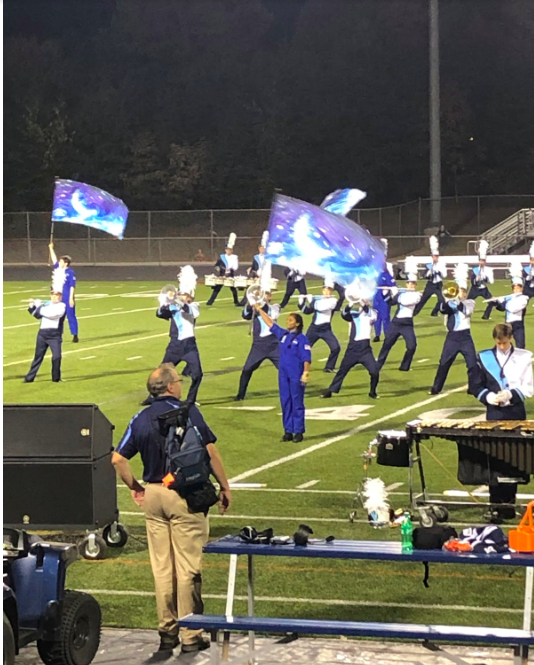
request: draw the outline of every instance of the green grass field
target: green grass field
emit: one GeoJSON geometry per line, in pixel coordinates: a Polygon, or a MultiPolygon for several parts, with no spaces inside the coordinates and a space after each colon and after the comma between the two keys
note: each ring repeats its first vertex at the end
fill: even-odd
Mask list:
{"type": "MultiPolygon", "coordinates": [[[[266,363],[253,377],[246,402],[234,403],[240,372],[250,347],[249,329],[225,288],[213,308],[202,307],[196,333],[205,376],[198,395],[202,412],[216,435],[229,478],[245,483],[262,483],[263,488],[234,490],[234,503],[228,516],[211,515],[211,538],[238,532],[242,526],[273,527],[277,535],[291,535],[301,521],[310,524],[319,538],[332,534],[339,538],[399,540],[397,529],[373,530],[360,509],[353,524],[349,522],[354,493],[362,477],[361,454],[379,429],[402,429],[407,421],[436,410],[450,409],[441,416],[468,417],[484,412],[479,402],[464,393],[466,370],[461,358],[453,365],[444,394],[431,397],[427,393],[433,379],[445,335],[442,318],[430,318],[431,301],[416,320],[418,347],[411,373],[399,373],[397,368],[405,348],[401,342],[393,351],[381,375],[378,402],[368,398],[368,374],[361,368],[351,371],[340,394],[328,401],[319,397],[333,376],[322,372],[328,349],[321,341],[314,347],[312,371],[306,397],[307,431],[303,444],[280,443],[282,430],[275,368],[266,363]],[[297,452],[306,453],[298,458],[283,459],[297,452]]],[[[62,373],[65,381],[55,385],[50,380],[50,361],[47,357],[34,384],[21,384],[32,358],[38,325],[24,307],[29,297],[46,297],[46,283],[6,282],[4,286],[4,403],[97,403],[115,426],[116,443],[146,394],[145,383],[149,372],[160,363],[167,343],[168,324],[154,317],[161,283],[117,282],[80,283],[77,297],[80,343],[74,346],[68,333],[64,335],[62,373]]],[[[423,566],[383,563],[265,558],[256,567],[257,614],[277,616],[469,624],[521,627],[524,573],[501,567],[432,566],[429,590],[422,587],[423,566]]],[[[132,535],[124,550],[110,550],[104,561],[79,561],[69,569],[68,583],[71,588],[90,589],[102,604],[106,625],[151,628],[156,626],[155,603],[142,514],[124,487],[118,489],[121,519],[132,535]]],[[[436,440],[424,448],[425,469],[431,493],[462,489],[456,479],[456,444],[436,440]]],[[[211,555],[204,561],[204,590],[207,612],[224,612],[228,559],[211,555]]],[[[381,476],[387,485],[398,484],[391,496],[393,507],[407,507],[407,470],[372,466],[369,473],[381,476]]],[[[492,325],[504,317],[495,311],[492,322],[481,321],[482,304],[479,299],[472,327],[477,349],[490,347],[492,325]]],[[[482,524],[482,509],[452,512],[453,525],[482,524]]],[[[246,612],[246,573],[241,562],[238,575],[236,613],[246,612]]],[[[336,314],[333,326],[343,347],[347,343],[348,326],[336,314]]],[[[534,349],[534,313],[530,305],[526,321],[528,348],[534,349]]],[[[201,285],[196,297],[205,303],[209,289],[201,285]]],[[[508,285],[502,281],[494,289],[495,294],[507,293],[508,285]]],[[[520,491],[534,495],[534,483],[520,491]]],[[[139,460],[134,460],[135,471],[140,474],[139,460]]],[[[528,413],[534,417],[532,401],[528,413]]]]}

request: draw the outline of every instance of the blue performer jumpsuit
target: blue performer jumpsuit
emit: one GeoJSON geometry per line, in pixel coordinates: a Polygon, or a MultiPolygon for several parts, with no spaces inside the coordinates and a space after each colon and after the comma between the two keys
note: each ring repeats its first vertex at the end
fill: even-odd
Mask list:
{"type": "Polygon", "coordinates": [[[447,327],[448,331],[440,359],[438,368],[431,391],[432,394],[439,394],[442,390],[451,367],[458,354],[462,354],[467,365],[469,393],[471,392],[477,360],[476,352],[470,329],[470,320],[475,308],[475,302],[470,299],[458,302],[451,300],[440,305],[440,311],[447,316],[447,327]]]}
{"type": "Polygon", "coordinates": [[[373,301],[373,309],[377,312],[377,317],[374,324],[375,332],[375,342],[380,341],[380,336],[382,331],[387,334],[390,321],[390,306],[386,298],[388,292],[384,293],[380,287],[394,287],[396,283],[390,268],[391,264],[386,264],[386,268],[382,272],[379,277],[377,283],[377,289],[373,301]]]}
{"type": "Polygon", "coordinates": [[[76,317],[75,306],[70,307],[70,289],[76,287],[76,277],[74,272],[69,266],[63,269],[59,267],[59,262],[54,263],[54,269],[52,277],[52,283],[54,290],[61,290],[62,294],[62,302],[64,302],[66,307],[66,316],[69,326],[70,333],[74,336],[78,336],[78,322],[76,317]]]}
{"type": "Polygon", "coordinates": [[[41,320],[40,328],[37,336],[35,352],[31,367],[24,380],[25,383],[33,382],[45,356],[47,349],[50,348],[52,355],[52,382],[59,382],[61,379],[61,359],[62,355],[61,351],[63,328],[65,316],[65,303],[48,301],[38,306],[33,305],[28,310],[34,317],[41,320]]]}
{"type": "Polygon", "coordinates": [[[421,311],[428,300],[434,295],[436,295],[438,301],[431,312],[431,316],[438,316],[439,307],[442,302],[444,302],[444,297],[442,293],[443,279],[447,273],[446,266],[439,261],[434,264],[433,262],[426,265],[427,269],[426,278],[428,279],[420,301],[416,307],[414,313],[415,316],[421,311]]]}
{"type": "MultiPolygon", "coordinates": [[[[484,267],[478,266],[473,268],[470,277],[471,287],[467,298],[476,301],[477,298],[481,297],[486,300],[492,298],[492,295],[488,287],[488,283],[493,283],[493,272],[484,267]]],[[[487,320],[490,318],[491,312],[496,303],[489,302],[481,319],[487,320]]]]}
{"type": "Polygon", "coordinates": [[[311,362],[311,349],[307,338],[303,333],[291,332],[283,329],[275,323],[270,329],[273,334],[280,342],[279,390],[283,416],[283,423],[284,431],[288,433],[297,434],[305,432],[305,412],[304,401],[305,385],[301,381],[305,362],[311,362]]]}
{"type": "Polygon", "coordinates": [[[159,318],[171,321],[169,334],[170,338],[162,363],[173,363],[176,367],[181,361],[186,363],[183,374],[191,377],[192,382],[188,391],[187,402],[192,403],[196,402],[198,390],[203,376],[199,353],[194,333],[195,322],[200,313],[198,303],[194,302],[190,304],[177,305],[173,304],[161,306],[155,314],[159,318]]]}
{"type": "Polygon", "coordinates": [[[310,296],[300,296],[298,306],[304,314],[313,314],[313,319],[306,333],[311,349],[318,340],[323,340],[328,345],[330,352],[324,371],[329,372],[335,371],[335,367],[341,348],[339,343],[332,330],[331,322],[333,314],[337,306],[336,298],[331,296],[316,297],[310,296]]]}
{"type": "Polygon", "coordinates": [[[350,322],[349,343],[339,369],[324,396],[329,397],[329,393],[338,393],[346,376],[352,368],[358,364],[362,364],[368,371],[371,379],[369,396],[376,398],[376,390],[379,379],[379,368],[372,351],[370,341],[372,326],[376,318],[376,312],[367,306],[359,310],[353,310],[347,305],[341,315],[343,319],[350,322]]]}
{"type": "Polygon", "coordinates": [[[421,298],[421,293],[414,291],[405,291],[393,296],[389,295],[392,305],[397,305],[398,307],[394,317],[390,324],[377,360],[379,370],[381,370],[391,350],[397,341],[399,337],[403,337],[406,344],[406,351],[399,369],[401,371],[409,371],[417,346],[417,342],[414,330],[413,319],[416,312],[417,306],[421,298]]]}
{"type": "MultiPolygon", "coordinates": [[[[278,340],[270,330],[261,317],[253,309],[248,303],[244,308],[242,315],[243,319],[253,321],[252,325],[253,343],[240,376],[239,389],[236,399],[243,400],[246,394],[247,388],[253,372],[257,370],[264,360],[270,360],[277,369],[279,368],[279,361],[280,353],[278,340]]],[[[278,318],[280,310],[278,305],[269,306],[266,302],[262,308],[274,321],[278,318]]]]}
{"type": "Polygon", "coordinates": [[[290,298],[297,289],[301,295],[305,295],[307,291],[306,283],[303,275],[297,271],[285,267],[284,273],[287,278],[286,291],[282,301],[279,307],[284,308],[288,303],[290,298]]]}
{"type": "MultiPolygon", "coordinates": [[[[516,348],[512,345],[507,352],[502,352],[497,347],[479,352],[473,394],[487,408],[486,419],[489,421],[526,420],[525,399],[532,397],[534,392],[532,362],[533,355],[530,351],[516,348]],[[511,394],[510,402],[505,405],[491,405],[491,398],[503,390],[508,390],[511,394]]],[[[499,477],[512,478],[521,478],[528,483],[529,477],[511,465],[470,447],[458,445],[459,459],[458,479],[464,484],[489,484],[490,502],[493,506],[505,503],[515,503],[517,483],[505,483],[497,481],[499,477]]],[[[515,510],[503,507],[503,519],[515,516],[515,510]]]]}

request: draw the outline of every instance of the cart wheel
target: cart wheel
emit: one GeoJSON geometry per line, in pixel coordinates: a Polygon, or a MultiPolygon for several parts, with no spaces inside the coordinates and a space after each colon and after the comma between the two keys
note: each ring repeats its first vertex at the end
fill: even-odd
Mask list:
{"type": "Polygon", "coordinates": [[[105,558],[107,549],[106,542],[102,537],[96,534],[90,534],[81,541],[78,546],[78,550],[83,558],[93,560],[100,560],[105,558]]]}
{"type": "Polygon", "coordinates": [[[449,517],[449,513],[446,507],[435,505],[432,509],[436,517],[438,523],[443,523],[448,521],[449,517]]]}
{"type": "Polygon", "coordinates": [[[89,665],[95,657],[100,642],[101,622],[101,612],[99,604],[93,596],[82,592],[66,590],[64,595],[61,622],[57,636],[53,641],[37,640],[38,651],[41,658],[46,665],[89,665]]]}
{"type": "Polygon", "coordinates": [[[356,511],[351,511],[349,515],[349,521],[352,523],[354,523],[356,516],[356,511]]]}
{"type": "Polygon", "coordinates": [[[419,511],[419,521],[421,526],[426,528],[435,526],[437,524],[437,520],[436,516],[430,509],[426,508],[421,508],[419,511]]]}
{"type": "Polygon", "coordinates": [[[108,546],[112,547],[121,548],[127,543],[128,539],[128,534],[124,526],[116,522],[114,532],[113,534],[112,524],[107,525],[103,530],[102,536],[108,546]]]}
{"type": "Polygon", "coordinates": [[[5,612],[3,614],[3,665],[14,665],[16,651],[15,640],[13,630],[11,623],[5,612]]]}

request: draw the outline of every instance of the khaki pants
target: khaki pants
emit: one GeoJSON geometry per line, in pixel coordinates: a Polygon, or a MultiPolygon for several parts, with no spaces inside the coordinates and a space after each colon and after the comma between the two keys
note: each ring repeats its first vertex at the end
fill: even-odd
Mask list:
{"type": "MultiPolygon", "coordinates": [[[[158,628],[160,633],[177,634],[177,620],[191,613],[203,613],[201,593],[201,571],[202,549],[208,540],[209,528],[208,518],[202,513],[189,513],[186,501],[173,490],[168,489],[162,485],[150,484],[146,486],[144,505],[149,550],[152,570],[154,578],[158,618],[158,628]]],[[[180,629],[180,636],[183,644],[191,644],[198,640],[201,631],[180,629]]]]}

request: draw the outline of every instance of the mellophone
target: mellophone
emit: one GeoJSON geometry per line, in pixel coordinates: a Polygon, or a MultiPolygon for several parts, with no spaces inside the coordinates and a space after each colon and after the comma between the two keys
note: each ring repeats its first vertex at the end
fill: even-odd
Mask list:
{"type": "MultiPolygon", "coordinates": [[[[242,288],[246,288],[260,283],[260,278],[253,279],[245,276],[227,277],[212,275],[207,275],[205,278],[205,286],[216,286],[220,285],[229,287],[242,288]]],[[[277,290],[279,279],[272,278],[270,282],[272,290],[277,290]]]]}
{"type": "Polygon", "coordinates": [[[490,457],[507,464],[516,472],[519,477],[534,473],[534,420],[514,421],[475,421],[471,419],[459,420],[445,419],[443,420],[415,420],[407,423],[405,431],[380,431],[377,436],[379,463],[395,466],[404,466],[409,468],[409,480],[410,504],[415,511],[418,506],[429,504],[472,506],[485,506],[480,502],[431,500],[425,479],[420,447],[421,441],[438,438],[456,442],[460,446],[466,446],[484,453],[490,457]],[[420,476],[421,491],[417,494],[414,489],[413,469],[416,465],[420,476]],[[380,462],[381,446],[385,462],[380,462]]]}

